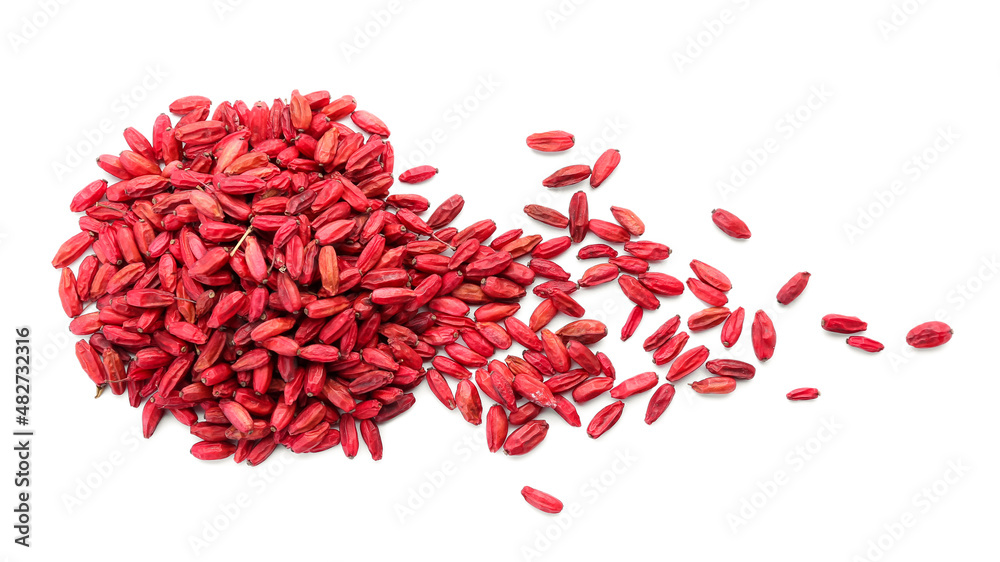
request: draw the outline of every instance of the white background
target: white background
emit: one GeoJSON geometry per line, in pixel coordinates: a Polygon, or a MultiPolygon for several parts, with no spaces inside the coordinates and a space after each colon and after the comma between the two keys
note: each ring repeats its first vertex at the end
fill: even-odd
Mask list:
{"type": "MultiPolygon", "coordinates": [[[[0,219],[5,361],[13,365],[14,326],[31,326],[35,367],[32,391],[32,548],[13,545],[13,439],[3,446],[3,549],[10,560],[52,560],[87,553],[107,559],[446,559],[922,560],[995,558],[998,495],[996,323],[998,101],[1000,90],[996,3],[983,1],[848,0],[830,3],[784,0],[692,2],[328,2],[64,2],[19,0],[3,4],[4,196],[0,219]],[[420,388],[414,409],[383,428],[385,460],[346,459],[337,449],[309,456],[277,455],[259,469],[194,460],[187,428],[167,417],[149,442],[138,438],[139,414],[121,397],[92,398],[93,386],[77,366],[49,261],[58,245],[77,230],[67,202],[80,187],[103,174],[91,160],[126,148],[119,131],[133,125],[148,134],[155,116],[182,94],[251,102],[287,96],[293,88],[353,95],[391,127],[398,169],[425,161],[440,168],[439,177],[412,189],[438,202],[456,192],[467,198],[461,225],[483,218],[554,237],[554,229],[526,222],[519,209],[530,202],[565,208],[575,188],[547,191],[539,181],[560,166],[591,162],[608,145],[621,150],[622,166],[590,198],[591,217],[610,218],[609,205],[632,207],[647,221],[647,239],[669,243],[675,254],[657,269],[685,279],[694,257],[722,268],[733,280],[732,305],[772,310],[779,338],[775,357],[729,397],[698,397],[682,381],[674,404],[653,427],[642,422],[649,393],[629,399],[621,422],[597,442],[549,414],[553,429],[540,447],[522,459],[487,453],[481,433],[420,388]],[[832,312],[862,316],[887,349],[872,357],[819,329],[819,317],[832,312]],[[950,322],[957,335],[942,349],[914,352],[902,341],[909,327],[936,318],[950,322]],[[539,155],[523,146],[527,134],[554,128],[575,132],[578,147],[561,155],[539,155]],[[749,222],[754,238],[740,243],[721,234],[708,219],[713,207],[729,208],[749,222]],[[524,484],[552,492],[568,505],[560,519],[535,511],[518,494],[524,484]],[[792,306],[775,311],[774,293],[791,275],[806,269],[814,274],[807,290],[792,306]],[[800,386],[817,386],[824,394],[812,403],[789,403],[783,394],[800,386]],[[743,164],[750,173],[743,185],[724,194],[719,187],[743,164]],[[777,148],[760,166],[746,161],[769,140],[777,148]]],[[[602,345],[623,377],[653,368],[640,342],[665,319],[700,308],[692,295],[667,300],[625,345],[616,336],[630,305],[612,284],[580,295],[590,315],[606,320],[612,333],[602,345]]],[[[0,427],[13,432],[13,377],[0,387],[0,427]]],[[[720,354],[717,329],[693,339],[720,354]]],[[[585,424],[607,399],[579,408],[585,424]]],[[[577,276],[585,267],[567,254],[563,260],[577,276]]],[[[732,355],[753,357],[744,340],[732,355]]]]}

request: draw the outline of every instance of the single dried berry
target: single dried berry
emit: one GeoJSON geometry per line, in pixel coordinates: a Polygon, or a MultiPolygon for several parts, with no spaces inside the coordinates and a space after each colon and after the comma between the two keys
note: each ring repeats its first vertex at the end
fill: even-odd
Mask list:
{"type": "Polygon", "coordinates": [[[518,426],[533,420],[535,418],[542,412],[543,408],[531,402],[527,402],[511,412],[508,418],[510,425],[518,426]]]}
{"type": "Polygon", "coordinates": [[[865,351],[874,353],[882,351],[885,348],[883,344],[873,339],[862,336],[851,336],[845,339],[848,345],[865,351]]]}
{"type": "Polygon", "coordinates": [[[596,377],[585,381],[574,388],[572,392],[572,399],[578,403],[584,403],[610,390],[614,385],[614,379],[610,377],[596,377]]]}
{"type": "Polygon", "coordinates": [[[690,265],[691,269],[700,280],[717,289],[724,292],[728,292],[732,288],[732,284],[727,276],[717,269],[698,260],[691,260],[690,265]]]}
{"type": "Polygon", "coordinates": [[[777,295],[777,301],[784,305],[788,305],[798,297],[804,290],[809,280],[810,273],[806,272],[801,272],[792,277],[779,291],[777,295]]]}
{"type": "Polygon", "coordinates": [[[546,493],[530,487],[526,486],[521,489],[521,494],[528,503],[537,509],[546,513],[557,514],[561,512],[563,508],[563,503],[556,498],[546,493]]]}
{"type": "Polygon", "coordinates": [[[503,407],[498,404],[494,404],[489,410],[487,414],[486,423],[487,445],[490,452],[496,452],[502,448],[503,444],[507,437],[508,427],[508,419],[504,411],[503,407]]]}
{"type": "Polygon", "coordinates": [[[619,267],[624,272],[636,275],[647,273],[649,268],[649,263],[645,260],[632,256],[619,255],[608,260],[611,263],[619,267]]]}
{"type": "Polygon", "coordinates": [[[630,313],[623,326],[621,332],[621,341],[627,341],[632,336],[638,327],[642,319],[644,309],[640,306],[635,306],[630,313]]]}
{"type": "Polygon", "coordinates": [[[588,223],[589,230],[601,239],[611,243],[627,243],[631,238],[630,233],[622,227],[613,223],[599,219],[590,219],[588,223]]]}
{"type": "Polygon", "coordinates": [[[529,261],[528,266],[536,275],[549,279],[563,281],[568,281],[572,275],[556,263],[548,259],[535,257],[529,261]]]}
{"type": "Polygon", "coordinates": [[[823,317],[821,321],[821,326],[824,330],[836,333],[851,334],[867,330],[867,323],[856,317],[833,314],[830,314],[823,317]]]}
{"type": "Polygon", "coordinates": [[[622,291],[626,297],[637,305],[647,310],[654,310],[659,308],[660,303],[655,294],[641,284],[638,279],[629,275],[621,275],[618,279],[619,284],[622,291]]]}
{"type": "Polygon", "coordinates": [[[694,391],[700,394],[727,394],[733,392],[736,388],[736,380],[726,377],[717,376],[719,377],[711,377],[695,382],[690,385],[694,391]]]}
{"type": "Polygon", "coordinates": [[[672,364],[666,376],[667,381],[671,382],[675,382],[695,371],[705,363],[709,356],[709,351],[707,347],[703,346],[699,346],[682,353],[672,364]]]}
{"type": "Polygon", "coordinates": [[[560,169],[544,179],[542,183],[544,187],[551,188],[563,187],[581,182],[591,176],[591,170],[590,166],[584,165],[572,165],[560,169]]]}
{"type": "MultiPolygon", "coordinates": [[[[571,358],[567,350],[566,345],[561,338],[554,333],[547,329],[543,329],[540,333],[542,341],[544,353],[551,363],[556,372],[562,373],[569,370],[571,358]]],[[[549,404],[539,404],[544,406],[549,404]]]]}
{"type": "Polygon", "coordinates": [[[656,390],[650,400],[644,420],[647,425],[651,424],[659,418],[670,404],[675,394],[676,389],[670,382],[665,383],[656,390]]]}
{"type": "Polygon", "coordinates": [[[168,107],[170,112],[179,115],[185,115],[197,109],[210,106],[211,102],[209,98],[202,96],[192,95],[179,98],[171,103],[168,107]]]}
{"type": "Polygon", "coordinates": [[[489,247],[495,250],[499,250],[508,244],[522,237],[523,233],[523,229],[513,229],[496,237],[493,241],[490,242],[489,247]]]}
{"type": "MultiPolygon", "coordinates": [[[[509,435],[506,440],[503,447],[505,454],[513,456],[526,454],[538,446],[545,437],[549,428],[549,424],[543,420],[531,420],[524,424],[509,435]]],[[[512,419],[510,423],[514,423],[512,419]]]]}
{"type": "Polygon", "coordinates": [[[81,314],[83,310],[83,306],[79,298],[79,294],[77,288],[76,278],[71,269],[67,268],[62,269],[58,288],[58,292],[63,309],[68,317],[73,318],[81,314]]]}
{"type": "Polygon", "coordinates": [[[590,184],[592,188],[596,188],[601,185],[620,163],[620,154],[618,150],[614,149],[607,149],[596,161],[594,167],[594,172],[590,180],[590,184]]]}
{"type": "Polygon", "coordinates": [[[597,343],[607,335],[607,326],[598,320],[586,319],[571,322],[556,331],[556,335],[565,340],[576,340],[586,345],[597,343]]]}
{"type": "Polygon", "coordinates": [[[236,446],[228,442],[213,442],[201,441],[192,446],[191,451],[192,455],[201,460],[221,460],[233,455],[236,450],[236,446]]]}
{"type": "Polygon", "coordinates": [[[753,348],[758,360],[763,361],[770,359],[773,355],[776,343],[776,335],[772,321],[766,313],[762,310],[758,310],[755,315],[752,325],[752,330],[751,335],[753,348]]]}
{"type": "MultiPolygon", "coordinates": [[[[341,448],[347,458],[354,458],[357,454],[360,444],[358,439],[357,430],[354,417],[349,413],[345,413],[340,418],[338,427],[341,435],[341,448]]],[[[296,452],[293,446],[293,451],[296,452]]]]}
{"type": "MultiPolygon", "coordinates": [[[[587,246],[581,247],[577,254],[577,258],[582,260],[586,259],[601,258],[614,258],[618,256],[617,250],[605,244],[593,244],[587,246]]],[[[574,242],[579,242],[579,241],[574,238],[574,242]]],[[[586,229],[584,229],[584,236],[586,233],[586,229]]]]}
{"type": "Polygon", "coordinates": [[[465,201],[462,196],[457,194],[450,197],[440,204],[426,221],[427,226],[432,229],[439,229],[451,223],[460,213],[464,207],[465,201]]]}
{"type": "Polygon", "coordinates": [[[532,313],[529,319],[528,330],[533,333],[538,331],[548,325],[559,311],[550,297],[544,300],[542,300],[532,313]]]}
{"type": "MultiPolygon", "coordinates": [[[[543,407],[555,407],[556,401],[551,390],[538,379],[528,375],[519,374],[514,376],[511,383],[513,390],[526,399],[543,407]]],[[[566,360],[568,363],[568,354],[566,360]]]]}
{"type": "Polygon", "coordinates": [[[538,221],[553,227],[561,229],[566,228],[570,223],[567,217],[554,209],[540,205],[535,204],[531,204],[524,207],[524,212],[530,217],[538,221]]]}
{"type": "Polygon", "coordinates": [[[661,346],[676,333],[680,325],[681,319],[679,315],[676,315],[662,324],[656,331],[646,338],[643,344],[643,349],[648,352],[658,348],[661,346]]]}
{"type": "Polygon", "coordinates": [[[456,403],[455,398],[451,390],[443,376],[436,369],[428,369],[426,377],[430,388],[432,392],[445,407],[451,410],[456,409],[456,403]]]}
{"type": "Polygon", "coordinates": [[[537,351],[542,351],[542,344],[540,340],[532,329],[520,320],[512,316],[504,319],[504,325],[508,333],[514,341],[530,350],[537,351]]]}
{"type": "Polygon", "coordinates": [[[556,395],[557,404],[554,409],[559,416],[569,425],[572,427],[581,427],[581,421],[578,412],[571,402],[567,400],[560,395],[556,395]]]}
{"type": "Polygon", "coordinates": [[[531,252],[531,256],[535,258],[551,259],[560,255],[570,248],[572,244],[570,237],[566,236],[559,236],[561,237],[552,238],[538,244],[531,252]]]}
{"type": "Polygon", "coordinates": [[[585,380],[591,375],[583,369],[575,369],[565,373],[555,375],[548,379],[544,384],[553,392],[554,396],[558,396],[561,393],[571,390],[585,380]]]}
{"type": "Polygon", "coordinates": [[[552,293],[551,299],[557,310],[562,313],[575,318],[581,318],[585,313],[584,307],[566,293],[559,289],[554,289],[552,293]]]}
{"type": "Polygon", "coordinates": [[[611,212],[615,219],[633,236],[642,236],[645,231],[645,226],[642,220],[632,211],[623,207],[611,206],[611,212]]]}
{"type": "Polygon", "coordinates": [[[385,138],[390,136],[390,132],[383,121],[368,111],[358,110],[350,114],[352,121],[362,129],[367,132],[375,134],[385,138]]]}
{"type": "Polygon", "coordinates": [[[591,287],[610,282],[616,280],[620,271],[618,267],[609,263],[602,264],[598,264],[587,269],[581,277],[578,283],[580,287],[591,287]]]}
{"type": "Polygon", "coordinates": [[[708,371],[713,374],[742,380],[747,380],[752,379],[755,375],[755,367],[748,363],[742,361],[730,359],[716,359],[707,362],[705,366],[708,371]]]}
{"type": "Polygon", "coordinates": [[[105,179],[93,181],[76,194],[72,200],[70,206],[71,212],[83,212],[87,209],[95,204],[106,195],[108,183],[105,179]]]}
{"type": "Polygon", "coordinates": [[[688,328],[693,332],[707,330],[724,322],[731,314],[729,309],[724,307],[711,307],[692,314],[687,320],[688,328]]]}
{"type": "Polygon", "coordinates": [[[684,283],[677,279],[667,274],[656,272],[646,272],[638,275],[638,279],[642,285],[655,294],[663,296],[676,296],[681,295],[684,291],[684,283]]]}
{"type": "Polygon", "coordinates": [[[786,394],[787,400],[795,401],[812,400],[816,398],[821,394],[816,388],[805,387],[796,389],[786,394]]]}
{"type": "Polygon", "coordinates": [[[376,424],[372,419],[362,419],[360,423],[360,432],[363,440],[369,450],[372,460],[376,461],[381,460],[383,453],[383,445],[380,433],[376,424]]]}
{"type": "Polygon", "coordinates": [[[528,136],[526,141],[528,146],[535,150],[543,152],[556,152],[568,150],[574,146],[575,140],[573,135],[564,131],[555,130],[541,133],[536,133],[528,136]]]}
{"type": "Polygon", "coordinates": [[[906,342],[911,346],[917,348],[929,348],[936,347],[948,342],[953,337],[953,330],[945,322],[933,321],[918,325],[909,331],[906,337],[906,342]]]}
{"type": "Polygon", "coordinates": [[[673,251],[668,246],[659,243],[647,241],[637,241],[635,242],[626,242],[624,246],[625,251],[638,258],[648,261],[659,261],[667,259],[673,251]]]}
{"type": "Polygon", "coordinates": [[[723,325],[721,332],[721,341],[724,347],[729,348],[736,344],[740,337],[742,332],[745,316],[745,311],[743,307],[739,307],[728,316],[723,325]]]}
{"type": "Polygon", "coordinates": [[[398,179],[400,182],[412,184],[420,183],[429,179],[438,173],[438,169],[428,165],[421,165],[407,170],[399,175],[398,179]]]}
{"type": "Polygon", "coordinates": [[[601,373],[614,380],[616,376],[616,371],[614,366],[609,357],[603,352],[600,351],[595,354],[601,366],[601,373]]]}
{"type": "MultiPolygon", "coordinates": [[[[589,205],[586,193],[582,191],[578,191],[572,196],[568,210],[570,237],[574,243],[581,243],[586,236],[589,226],[589,205]]],[[[581,249],[578,257],[583,259],[583,253],[584,249],[581,249]]]]}
{"type": "Polygon", "coordinates": [[[739,239],[749,239],[751,236],[751,232],[745,223],[735,215],[727,211],[720,209],[716,209],[712,211],[712,219],[718,228],[731,237],[739,239]]]}
{"type": "Polygon", "coordinates": [[[700,300],[713,307],[721,307],[728,303],[728,298],[725,293],[711,286],[696,278],[688,278],[687,282],[687,286],[692,293],[700,300]]]}
{"type": "Polygon", "coordinates": [[[658,376],[656,372],[646,372],[629,378],[624,380],[611,390],[610,396],[615,399],[623,399],[646,391],[654,387],[658,382],[658,376]]]}
{"type": "Polygon", "coordinates": [[[575,282],[569,281],[549,280],[533,287],[532,292],[537,296],[544,299],[551,298],[557,289],[569,295],[579,289],[579,285],[575,282]]]}
{"type": "Polygon", "coordinates": [[[472,382],[468,379],[464,379],[459,381],[455,399],[458,408],[465,420],[474,425],[479,425],[481,421],[482,403],[478,392],[472,382]]]}
{"type": "Polygon", "coordinates": [[[591,421],[588,425],[587,430],[588,435],[594,439],[598,438],[617,423],[621,416],[624,406],[624,402],[620,401],[616,401],[600,410],[591,421]]]}
{"type": "Polygon", "coordinates": [[[95,241],[94,233],[83,231],[75,235],[62,244],[51,263],[54,268],[61,269],[68,266],[74,262],[87,251],[95,241]]]}

